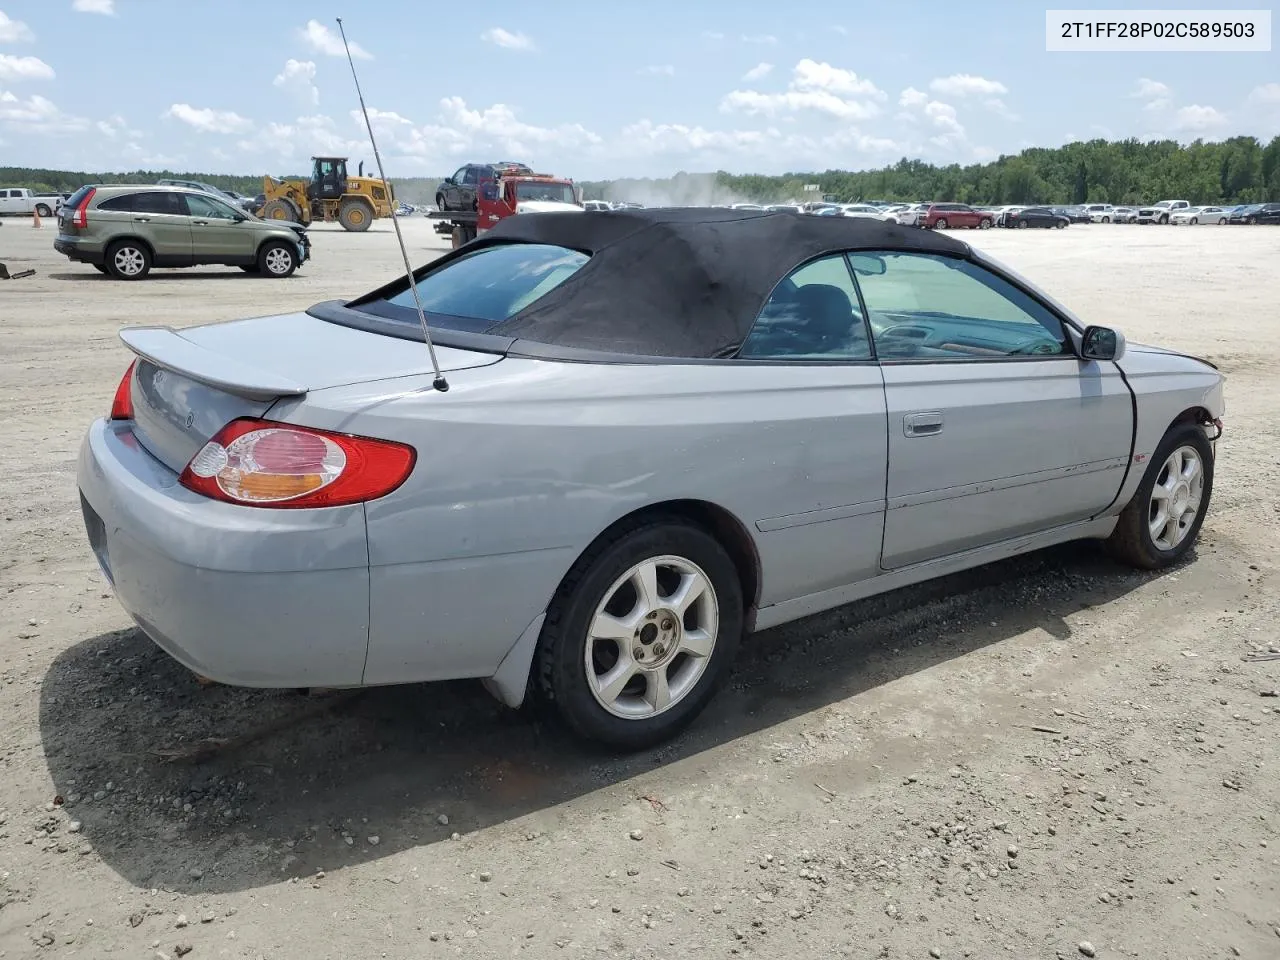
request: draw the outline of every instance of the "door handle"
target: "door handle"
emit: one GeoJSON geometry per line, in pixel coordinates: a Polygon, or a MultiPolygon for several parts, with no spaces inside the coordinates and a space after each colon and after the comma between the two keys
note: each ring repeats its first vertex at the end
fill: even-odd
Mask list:
{"type": "Polygon", "coordinates": [[[905,415],[903,423],[905,437],[912,437],[930,436],[939,434],[943,431],[944,419],[941,412],[925,412],[905,415]]]}
{"type": "Polygon", "coordinates": [[[140,222],[150,222],[152,218],[148,217],[135,217],[134,219],[140,222]]]}
{"type": "Polygon", "coordinates": [[[192,223],[194,225],[208,225],[208,221],[204,220],[193,220],[192,223]]]}

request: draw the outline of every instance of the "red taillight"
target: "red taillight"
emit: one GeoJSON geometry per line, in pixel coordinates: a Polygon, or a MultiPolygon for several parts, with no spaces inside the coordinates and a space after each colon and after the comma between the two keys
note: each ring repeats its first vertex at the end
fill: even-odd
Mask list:
{"type": "Polygon", "coordinates": [[[211,498],[242,505],[285,508],[315,508],[359,503],[385,496],[401,485],[413,469],[417,454],[412,447],[398,443],[306,428],[268,420],[245,418],[226,424],[192,459],[179,478],[182,486],[211,498]]]}
{"type": "Polygon", "coordinates": [[[137,361],[135,360],[128,367],[115,392],[110,414],[110,420],[133,420],[134,414],[131,393],[132,380],[137,361]]]}
{"type": "Polygon", "coordinates": [[[72,222],[74,226],[81,229],[85,229],[88,227],[87,216],[87,208],[96,193],[96,188],[90,188],[85,195],[80,201],[75,210],[72,222]]]}

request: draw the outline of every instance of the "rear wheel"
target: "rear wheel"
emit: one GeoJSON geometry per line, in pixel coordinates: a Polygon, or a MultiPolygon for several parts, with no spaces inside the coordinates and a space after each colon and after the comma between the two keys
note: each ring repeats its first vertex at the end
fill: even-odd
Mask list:
{"type": "Polygon", "coordinates": [[[945,218],[939,218],[934,225],[938,229],[948,229],[948,223],[945,218]]]}
{"type": "Polygon", "coordinates": [[[1017,229],[1024,229],[1028,227],[1028,222],[1024,219],[1019,219],[1017,222],[1017,229]]]}
{"type": "Polygon", "coordinates": [[[152,258],[150,250],[141,242],[130,240],[123,240],[111,244],[106,251],[106,269],[110,276],[122,280],[138,280],[146,277],[152,267],[152,258]]]}
{"type": "Polygon", "coordinates": [[[1196,225],[1199,223],[1198,218],[1193,217],[1189,220],[1190,225],[1196,225]]]}
{"type": "Polygon", "coordinates": [[[294,206],[290,201],[277,198],[267,202],[263,208],[261,216],[265,220],[288,221],[298,221],[298,214],[294,206]]]}
{"type": "Polygon", "coordinates": [[[290,243],[282,240],[273,240],[265,243],[259,251],[258,262],[258,272],[273,278],[286,278],[293,274],[298,264],[297,252],[290,243]]]}
{"type": "Polygon", "coordinates": [[[554,706],[565,723],[581,736],[627,750],[647,748],[675,735],[705,708],[732,663],[743,629],[743,600],[736,566],[719,542],[702,528],[674,517],[658,519],[601,539],[583,555],[568,574],[548,609],[535,664],[535,684],[541,700],[554,706]]]}
{"type": "Polygon", "coordinates": [[[1110,218],[1105,216],[1104,216],[1101,221],[1102,223],[1107,224],[1111,222],[1110,218]]]}
{"type": "Polygon", "coordinates": [[[373,220],[373,211],[370,205],[362,199],[351,198],[343,200],[339,208],[338,219],[344,229],[354,232],[362,232],[368,230],[373,220]]]}
{"type": "Polygon", "coordinates": [[[443,194],[438,194],[435,199],[435,203],[437,210],[441,211],[445,211],[445,202],[443,194]]]}
{"type": "Polygon", "coordinates": [[[1116,558],[1141,569],[1157,569],[1176,563],[1190,550],[1199,532],[1211,497],[1214,467],[1212,447],[1199,424],[1182,421],[1171,427],[1160,444],[1133,498],[1121,513],[1118,524],[1107,542],[1108,548],[1116,558]]]}
{"type": "Polygon", "coordinates": [[[52,216],[52,209],[46,204],[40,203],[35,205],[35,210],[38,215],[43,218],[47,218],[52,216]]]}
{"type": "Polygon", "coordinates": [[[1068,225],[1066,221],[1058,220],[1055,225],[1057,229],[1064,229],[1068,225]]]}

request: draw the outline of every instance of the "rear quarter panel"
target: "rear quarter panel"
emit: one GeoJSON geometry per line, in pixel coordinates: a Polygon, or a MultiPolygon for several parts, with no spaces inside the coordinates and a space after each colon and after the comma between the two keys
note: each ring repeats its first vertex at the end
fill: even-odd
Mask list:
{"type": "Polygon", "coordinates": [[[448,393],[430,390],[429,379],[395,380],[322,391],[272,410],[271,417],[413,443],[420,455],[411,479],[391,496],[367,505],[371,572],[371,639],[365,682],[489,675],[532,620],[542,612],[575,559],[606,527],[639,508],[674,500],[705,500],[730,512],[753,540],[761,564],[761,606],[862,579],[878,570],[886,467],[885,405],[880,369],[875,364],[797,367],[765,365],[594,365],[509,358],[492,366],[450,373],[448,393]]]}

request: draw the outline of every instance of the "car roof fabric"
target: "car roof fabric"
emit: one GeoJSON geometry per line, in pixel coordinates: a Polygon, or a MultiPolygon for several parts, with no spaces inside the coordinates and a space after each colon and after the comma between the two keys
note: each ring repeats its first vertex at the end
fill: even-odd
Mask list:
{"type": "MultiPolygon", "coordinates": [[[[506,217],[479,238],[431,263],[425,273],[479,249],[513,242],[557,245],[589,254],[590,260],[567,280],[508,319],[489,328],[485,333],[578,349],[653,356],[704,358],[720,355],[743,342],[775,286],[799,265],[820,255],[850,250],[893,250],[966,255],[968,245],[938,233],[867,218],[829,218],[796,213],[706,208],[672,208],[570,213],[532,213],[506,217]]],[[[395,295],[391,285],[373,295],[395,295]]]]}

